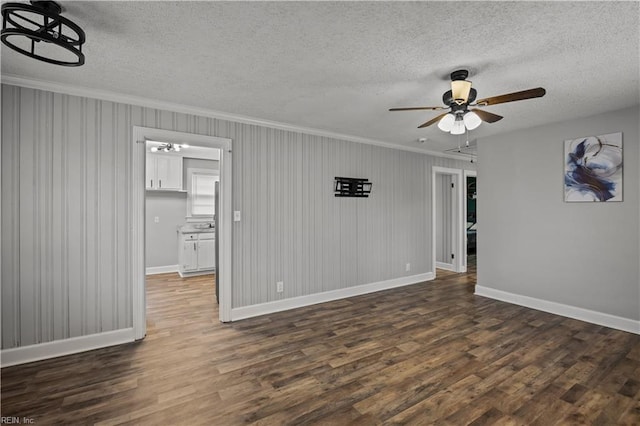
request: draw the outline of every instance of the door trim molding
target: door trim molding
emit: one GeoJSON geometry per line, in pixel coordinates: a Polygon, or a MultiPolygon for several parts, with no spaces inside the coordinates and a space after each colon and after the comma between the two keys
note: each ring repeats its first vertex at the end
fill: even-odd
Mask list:
{"type": "MultiPolygon", "coordinates": [[[[463,183],[464,181],[463,190],[463,230],[464,234],[463,239],[463,265],[465,272],[467,268],[467,255],[468,251],[467,246],[468,244],[466,232],[466,220],[468,216],[467,207],[468,192],[467,189],[467,177],[477,177],[477,170],[469,170],[465,169],[463,172],[463,183]]],[[[476,253],[477,251],[477,235],[476,237],[476,253]]],[[[476,214],[477,212],[477,204],[476,206],[476,214]]],[[[476,184],[477,186],[477,179],[476,184]]]]}
{"type": "Polygon", "coordinates": [[[134,126],[132,142],[133,217],[132,224],[132,271],[131,269],[133,327],[136,340],[144,338],[146,334],[145,256],[145,148],[144,141],[147,139],[178,143],[187,143],[194,146],[201,146],[220,149],[220,174],[221,178],[220,191],[220,229],[218,235],[221,251],[219,258],[223,274],[217,276],[217,284],[220,288],[220,296],[219,305],[220,321],[226,322],[231,320],[231,305],[232,277],[231,272],[232,258],[231,242],[232,234],[232,157],[232,139],[138,126],[134,126]]]}
{"type": "Polygon", "coordinates": [[[436,176],[439,174],[452,176],[455,190],[453,198],[454,202],[454,207],[451,213],[451,218],[453,226],[457,230],[452,242],[452,250],[454,257],[450,267],[453,272],[466,272],[466,266],[462,261],[461,251],[463,247],[463,236],[461,231],[464,227],[462,203],[463,203],[463,194],[461,182],[462,182],[463,170],[437,166],[432,166],[432,251],[434,270],[436,265],[440,263],[436,261],[436,176]]]}

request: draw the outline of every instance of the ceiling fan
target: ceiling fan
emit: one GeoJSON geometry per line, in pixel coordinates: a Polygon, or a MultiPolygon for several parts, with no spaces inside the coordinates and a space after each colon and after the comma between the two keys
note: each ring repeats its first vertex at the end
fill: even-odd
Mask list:
{"type": "Polygon", "coordinates": [[[466,80],[469,74],[468,70],[461,69],[451,73],[451,90],[444,93],[442,98],[445,106],[392,108],[388,111],[431,110],[435,111],[449,109],[450,111],[439,115],[417,127],[424,128],[437,122],[440,129],[455,135],[464,133],[467,129],[472,130],[478,127],[482,121],[493,124],[504,117],[474,107],[482,107],[504,103],[540,97],[545,96],[546,90],[542,87],[476,100],[477,91],[471,87],[472,82],[466,80]]]}

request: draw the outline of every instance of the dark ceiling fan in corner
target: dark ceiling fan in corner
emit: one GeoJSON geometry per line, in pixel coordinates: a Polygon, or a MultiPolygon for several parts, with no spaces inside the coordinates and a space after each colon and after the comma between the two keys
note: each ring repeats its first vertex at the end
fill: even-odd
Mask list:
{"type": "Polygon", "coordinates": [[[471,85],[471,81],[466,80],[469,74],[468,70],[463,69],[451,72],[451,90],[444,93],[442,98],[445,106],[430,107],[426,106],[417,107],[392,108],[388,111],[431,110],[435,111],[449,109],[449,111],[441,114],[417,127],[424,128],[437,122],[440,129],[455,135],[462,134],[467,130],[472,130],[478,127],[482,121],[492,123],[502,120],[502,116],[483,110],[478,108],[493,105],[541,97],[545,95],[546,90],[542,87],[476,100],[477,92],[471,85]]]}

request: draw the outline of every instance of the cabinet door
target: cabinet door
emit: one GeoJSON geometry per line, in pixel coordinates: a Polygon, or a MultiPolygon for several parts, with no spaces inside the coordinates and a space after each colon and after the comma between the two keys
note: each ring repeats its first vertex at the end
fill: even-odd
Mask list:
{"type": "Polygon", "coordinates": [[[155,158],[157,157],[153,154],[146,154],[146,166],[145,173],[146,189],[155,189],[154,183],[157,186],[157,178],[156,163],[155,158]]]}
{"type": "Polygon", "coordinates": [[[174,190],[182,190],[182,173],[183,169],[182,162],[182,157],[158,155],[156,159],[157,175],[158,182],[157,189],[174,190]]]}
{"type": "Polygon", "coordinates": [[[197,249],[198,241],[193,241],[185,240],[183,243],[182,253],[181,260],[182,266],[182,270],[187,271],[192,271],[198,268],[197,260],[198,261],[197,249]]]}
{"type": "Polygon", "coordinates": [[[197,249],[198,257],[198,269],[211,269],[215,268],[215,240],[211,239],[198,241],[198,251],[197,249]]]}

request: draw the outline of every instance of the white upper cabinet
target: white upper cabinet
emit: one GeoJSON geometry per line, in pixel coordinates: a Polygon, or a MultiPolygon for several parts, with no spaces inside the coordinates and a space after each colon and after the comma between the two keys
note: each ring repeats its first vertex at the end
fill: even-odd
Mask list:
{"type": "Polygon", "coordinates": [[[183,174],[183,158],[178,156],[172,156],[160,154],[155,154],[147,153],[146,160],[146,189],[153,190],[183,190],[182,176],[183,174]]]}

